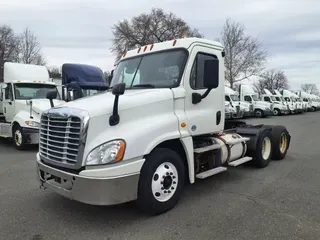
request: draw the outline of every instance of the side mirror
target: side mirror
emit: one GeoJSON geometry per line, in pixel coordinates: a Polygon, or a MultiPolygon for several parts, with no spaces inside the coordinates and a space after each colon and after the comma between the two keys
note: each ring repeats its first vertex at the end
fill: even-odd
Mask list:
{"type": "Polygon", "coordinates": [[[52,108],[54,107],[53,100],[54,99],[58,98],[57,97],[57,91],[49,91],[48,93],[47,91],[46,98],[49,99],[51,107],[52,108]]]}
{"type": "Polygon", "coordinates": [[[118,124],[120,121],[120,117],[118,112],[118,108],[119,96],[124,94],[126,85],[125,83],[120,83],[115,85],[114,85],[112,89],[112,94],[115,95],[114,103],[113,108],[113,112],[109,119],[109,124],[110,126],[114,126],[118,124]]]}
{"type": "Polygon", "coordinates": [[[112,94],[115,95],[123,95],[125,91],[126,84],[124,83],[120,83],[115,85],[114,85],[112,89],[112,94]]]}
{"type": "Polygon", "coordinates": [[[207,87],[207,89],[203,95],[202,95],[198,93],[192,93],[192,104],[196,104],[200,102],[209,94],[212,89],[218,87],[219,85],[219,61],[215,59],[207,59],[209,60],[205,60],[204,64],[203,75],[203,84],[206,89],[207,87]]]}
{"type": "Polygon", "coordinates": [[[204,83],[203,83],[205,88],[211,89],[215,88],[219,86],[219,60],[211,59],[207,60],[205,60],[204,65],[204,72],[203,79],[204,83]]]}
{"type": "Polygon", "coordinates": [[[14,94],[10,94],[9,99],[10,97],[10,101],[13,101],[14,100],[13,95],[14,94]]]}

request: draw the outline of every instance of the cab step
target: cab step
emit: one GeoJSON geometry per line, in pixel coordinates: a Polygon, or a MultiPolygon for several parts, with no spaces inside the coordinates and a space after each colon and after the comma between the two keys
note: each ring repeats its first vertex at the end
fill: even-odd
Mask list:
{"type": "Polygon", "coordinates": [[[200,179],[204,179],[211,176],[215,175],[222,172],[226,171],[228,169],[225,167],[216,167],[218,168],[214,168],[204,172],[202,172],[196,175],[196,178],[200,179]]]}
{"type": "Polygon", "coordinates": [[[221,147],[221,145],[217,143],[207,146],[193,149],[195,150],[193,151],[196,153],[201,153],[206,152],[212,150],[220,149],[221,147]]]}
{"type": "Polygon", "coordinates": [[[245,156],[247,157],[244,157],[234,161],[228,163],[228,167],[229,166],[235,167],[247,162],[252,160],[252,157],[245,156]]]}

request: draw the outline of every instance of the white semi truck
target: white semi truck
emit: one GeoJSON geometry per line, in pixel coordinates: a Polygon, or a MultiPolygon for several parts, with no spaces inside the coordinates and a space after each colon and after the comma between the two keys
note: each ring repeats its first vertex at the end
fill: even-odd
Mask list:
{"type": "Polygon", "coordinates": [[[261,95],[261,100],[272,104],[272,111],[274,116],[279,116],[284,114],[285,115],[289,114],[290,110],[289,112],[288,106],[279,99],[275,98],[277,97],[271,93],[272,92],[267,89],[264,89],[264,94],[261,95]]]}
{"type": "Polygon", "coordinates": [[[249,85],[242,84],[239,86],[240,92],[240,101],[243,101],[253,104],[254,110],[254,116],[257,117],[264,117],[271,116],[273,115],[272,108],[272,104],[270,103],[259,100],[258,94],[254,91],[253,87],[249,85]]]}
{"type": "Polygon", "coordinates": [[[240,101],[239,93],[230,88],[226,86],[225,87],[225,101],[231,102],[230,103],[231,107],[235,110],[231,117],[236,119],[246,117],[254,116],[253,108],[253,104],[247,103],[249,102],[240,101]]]}
{"type": "Polygon", "coordinates": [[[297,105],[293,100],[291,97],[292,96],[292,92],[288,90],[284,89],[283,91],[282,89],[282,95],[284,99],[287,103],[289,107],[291,114],[295,114],[298,113],[297,105]]]}
{"type": "MultiPolygon", "coordinates": [[[[39,138],[40,116],[43,110],[47,110],[51,107],[50,103],[46,98],[47,92],[53,91],[57,91],[56,85],[50,81],[48,71],[45,66],[40,66],[7,62],[4,65],[4,82],[0,84],[0,137],[12,139],[15,147],[20,150],[24,149],[29,144],[38,144],[39,138]]],[[[59,100],[60,98],[59,94],[57,94],[57,99],[53,99],[53,104],[57,105],[65,102],[59,100]]]]}
{"type": "MultiPolygon", "coordinates": [[[[225,122],[224,53],[223,46],[218,42],[196,38],[185,38],[148,45],[124,53],[115,70],[110,87],[107,92],[69,102],[46,111],[42,114],[40,137],[47,140],[39,143],[39,151],[36,157],[38,178],[40,187],[47,188],[63,196],[81,202],[94,205],[112,205],[135,200],[140,209],[151,214],[161,214],[173,208],[178,202],[186,183],[191,183],[209,177],[245,163],[250,163],[259,168],[265,168],[269,163],[271,158],[278,160],[285,158],[292,137],[284,126],[248,125],[241,121],[225,122]],[[124,82],[125,73],[132,74],[131,80],[124,82]],[[57,126],[59,134],[51,130],[50,126],[57,126]],[[174,69],[177,74],[171,74],[174,69]]],[[[49,99],[56,97],[54,93],[47,95],[49,99]]]]}

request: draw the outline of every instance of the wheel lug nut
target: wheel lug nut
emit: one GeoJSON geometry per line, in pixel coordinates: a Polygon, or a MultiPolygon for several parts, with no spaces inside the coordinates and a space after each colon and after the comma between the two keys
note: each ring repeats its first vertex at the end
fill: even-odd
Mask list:
{"type": "Polygon", "coordinates": [[[177,177],[174,176],[171,178],[175,179],[177,177]]]}
{"type": "Polygon", "coordinates": [[[163,184],[163,181],[161,181],[161,184],[163,184]]]}
{"type": "Polygon", "coordinates": [[[163,186],[161,189],[162,190],[164,190],[163,186]]]}
{"type": "Polygon", "coordinates": [[[174,190],[174,187],[171,187],[171,190],[174,190]]]}
{"type": "Polygon", "coordinates": [[[167,172],[166,175],[169,175],[169,172],[167,172]]]}
{"type": "Polygon", "coordinates": [[[173,180],[173,184],[176,184],[175,180],[174,182],[173,180]]]}
{"type": "Polygon", "coordinates": [[[170,189],[168,192],[169,193],[171,193],[170,189]]]}
{"type": "Polygon", "coordinates": [[[170,171],[170,175],[173,175],[172,171],[171,173],[170,171]]]}
{"type": "Polygon", "coordinates": [[[167,193],[167,191],[164,191],[164,193],[167,193]]]}

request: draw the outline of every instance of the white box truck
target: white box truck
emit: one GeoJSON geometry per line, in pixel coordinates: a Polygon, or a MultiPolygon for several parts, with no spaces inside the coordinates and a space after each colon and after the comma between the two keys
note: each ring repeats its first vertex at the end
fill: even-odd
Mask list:
{"type": "Polygon", "coordinates": [[[292,137],[284,126],[259,125],[251,126],[234,119],[232,126],[239,125],[231,130],[229,122],[225,122],[225,84],[224,50],[222,44],[210,40],[195,38],[185,38],[148,45],[124,53],[114,72],[109,91],[103,93],[69,102],[61,106],[49,109],[42,114],[40,136],[47,140],[39,143],[39,151],[36,157],[38,178],[40,187],[47,188],[63,196],[84,203],[96,205],[112,205],[135,200],[140,209],[153,215],[163,213],[173,208],[178,202],[186,182],[191,183],[209,177],[245,163],[250,163],[259,168],[267,167],[271,159],[279,160],[285,158],[292,137]],[[51,126],[59,128],[59,134],[51,130],[51,126]],[[124,79],[128,74],[132,75],[130,79],[124,79]]]}
{"type": "MultiPolygon", "coordinates": [[[[0,137],[13,139],[13,143],[16,148],[20,150],[24,149],[29,144],[39,144],[39,138],[40,116],[43,110],[47,110],[51,107],[50,102],[46,98],[46,94],[51,91],[57,91],[56,85],[52,82],[50,80],[47,68],[43,66],[6,62],[4,65],[4,82],[0,84],[0,137]]],[[[56,105],[63,103],[60,99],[60,95],[58,93],[57,99],[53,99],[53,104],[56,105]]]]}

